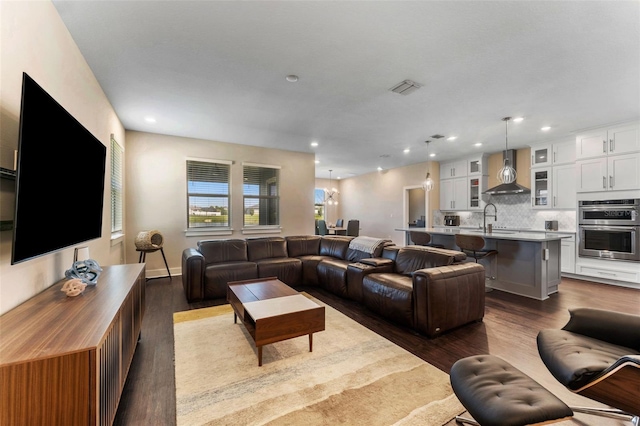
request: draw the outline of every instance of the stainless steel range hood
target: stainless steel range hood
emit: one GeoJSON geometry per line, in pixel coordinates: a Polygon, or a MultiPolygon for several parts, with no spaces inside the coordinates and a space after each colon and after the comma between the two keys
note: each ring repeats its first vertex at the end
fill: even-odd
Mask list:
{"type": "MultiPolygon", "coordinates": [[[[530,189],[516,183],[511,183],[509,184],[503,183],[487,190],[482,193],[486,194],[495,195],[517,194],[521,194],[530,193],[530,189]]],[[[516,150],[507,150],[503,152],[503,160],[508,158],[509,163],[512,167],[516,168],[516,150]]]]}

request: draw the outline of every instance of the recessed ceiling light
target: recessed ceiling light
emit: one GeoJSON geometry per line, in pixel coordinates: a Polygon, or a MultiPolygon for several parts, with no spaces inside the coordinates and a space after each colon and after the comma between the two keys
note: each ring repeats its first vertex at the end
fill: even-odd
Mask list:
{"type": "Polygon", "coordinates": [[[337,176],[337,179],[339,180],[342,178],[339,176],[337,176]]]}
{"type": "Polygon", "coordinates": [[[149,123],[155,123],[156,121],[156,119],[154,117],[148,116],[144,118],[145,121],[149,123]]]}
{"type": "Polygon", "coordinates": [[[435,153],[432,153],[428,156],[433,157],[437,156],[436,155],[435,153]]]}
{"type": "Polygon", "coordinates": [[[287,81],[290,82],[297,82],[299,78],[298,77],[297,75],[287,75],[286,78],[287,81]]]}
{"type": "Polygon", "coordinates": [[[380,167],[377,167],[378,172],[379,171],[382,171],[383,170],[382,167],[378,166],[380,167]]]}
{"type": "Polygon", "coordinates": [[[315,160],[315,164],[319,164],[321,162],[319,160],[315,160]]]}
{"type": "Polygon", "coordinates": [[[515,122],[520,122],[524,120],[524,117],[517,117],[512,120],[515,122]]]}
{"type": "Polygon", "coordinates": [[[408,148],[404,149],[403,151],[405,154],[410,152],[410,149],[408,148]]]}
{"type": "Polygon", "coordinates": [[[479,143],[475,143],[474,146],[478,147],[482,146],[482,143],[478,142],[479,143]]]}
{"type": "Polygon", "coordinates": [[[314,142],[316,141],[310,143],[312,144],[309,144],[313,147],[317,147],[318,146],[318,142],[314,142]]]}
{"type": "Polygon", "coordinates": [[[458,137],[452,136],[447,138],[448,141],[452,141],[456,139],[458,137]]]}
{"type": "Polygon", "coordinates": [[[547,131],[551,129],[551,127],[549,126],[544,126],[546,127],[542,127],[541,130],[543,131],[547,131]]]}

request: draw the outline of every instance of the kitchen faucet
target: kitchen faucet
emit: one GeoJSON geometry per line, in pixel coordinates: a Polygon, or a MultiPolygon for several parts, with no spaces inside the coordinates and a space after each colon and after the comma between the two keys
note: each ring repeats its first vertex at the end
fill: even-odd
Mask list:
{"type": "Polygon", "coordinates": [[[489,202],[485,205],[483,215],[483,232],[486,233],[486,219],[488,216],[494,218],[494,221],[497,221],[497,208],[494,204],[489,202]],[[490,205],[494,207],[494,214],[492,215],[488,215],[487,213],[487,209],[490,205]]]}

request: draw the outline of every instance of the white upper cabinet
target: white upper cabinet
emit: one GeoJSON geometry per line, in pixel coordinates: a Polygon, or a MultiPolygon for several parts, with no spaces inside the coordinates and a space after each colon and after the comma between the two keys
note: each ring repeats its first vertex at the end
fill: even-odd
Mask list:
{"type": "Polygon", "coordinates": [[[577,191],[582,192],[614,191],[619,190],[637,190],[640,186],[640,153],[633,153],[631,154],[594,158],[577,162],[577,174],[578,178],[577,191]]]}
{"type": "Polygon", "coordinates": [[[552,157],[553,165],[568,164],[573,164],[576,160],[576,152],[575,143],[572,138],[563,142],[554,143],[552,146],[552,157]]]}
{"type": "Polygon", "coordinates": [[[576,180],[576,168],[575,164],[554,166],[552,169],[552,198],[551,207],[555,209],[576,209],[577,205],[576,180]]]}
{"type": "Polygon", "coordinates": [[[567,164],[574,163],[576,159],[576,145],[574,139],[568,139],[547,144],[532,146],[531,149],[531,167],[544,167],[552,165],[567,164]]]}
{"type": "Polygon", "coordinates": [[[552,164],[552,154],[551,156],[552,144],[545,144],[547,145],[542,145],[531,147],[531,167],[536,167],[547,166],[552,164]]]}
{"type": "Polygon", "coordinates": [[[577,159],[584,159],[610,155],[615,155],[640,151],[640,127],[639,123],[632,123],[613,127],[598,129],[580,134],[576,136],[576,153],[577,159]]]}
{"type": "Polygon", "coordinates": [[[467,177],[467,160],[456,160],[458,161],[442,162],[440,166],[440,179],[451,179],[463,177],[467,177]]]}
{"type": "Polygon", "coordinates": [[[482,154],[477,156],[469,158],[467,161],[467,176],[482,176],[488,174],[488,155],[482,154]]]}
{"type": "Polygon", "coordinates": [[[466,177],[441,180],[440,195],[440,210],[468,210],[467,194],[468,196],[467,187],[467,183],[468,181],[466,177]]]}
{"type": "Polygon", "coordinates": [[[633,123],[599,129],[581,134],[576,136],[577,172],[577,192],[586,192],[628,190],[640,189],[640,122],[633,123]]]}

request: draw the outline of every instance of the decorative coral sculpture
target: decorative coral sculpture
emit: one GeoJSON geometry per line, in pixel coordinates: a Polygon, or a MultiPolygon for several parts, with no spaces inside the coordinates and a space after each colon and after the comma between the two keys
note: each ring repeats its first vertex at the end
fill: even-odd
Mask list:
{"type": "Polygon", "coordinates": [[[80,295],[85,289],[87,285],[80,279],[77,278],[66,281],[61,289],[61,291],[65,292],[68,297],[74,297],[80,295]]]}

